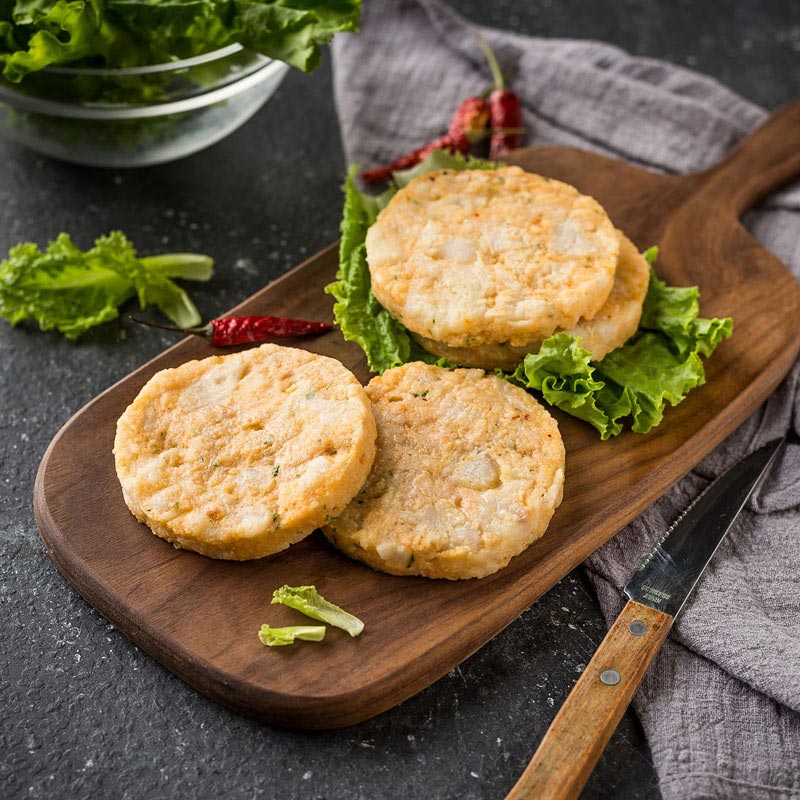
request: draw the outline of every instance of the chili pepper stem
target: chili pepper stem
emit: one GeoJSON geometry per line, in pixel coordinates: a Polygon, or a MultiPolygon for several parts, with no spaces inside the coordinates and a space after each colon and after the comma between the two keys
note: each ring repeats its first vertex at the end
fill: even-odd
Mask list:
{"type": "Polygon", "coordinates": [[[129,315],[128,319],[138,324],[145,326],[176,332],[199,335],[209,335],[209,326],[202,326],[186,328],[148,321],[129,315]]]}
{"type": "Polygon", "coordinates": [[[493,51],[485,38],[481,34],[477,34],[476,39],[478,44],[485,56],[489,65],[493,77],[494,85],[493,90],[505,90],[505,79],[493,51]]]}

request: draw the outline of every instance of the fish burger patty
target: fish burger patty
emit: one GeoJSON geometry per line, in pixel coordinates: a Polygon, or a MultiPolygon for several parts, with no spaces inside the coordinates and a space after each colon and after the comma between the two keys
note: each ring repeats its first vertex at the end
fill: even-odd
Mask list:
{"type": "Polygon", "coordinates": [[[439,171],[418,177],[396,193],[366,234],[366,249],[373,293],[380,303],[411,332],[451,347],[472,347],[483,344],[503,343],[517,346],[550,336],[556,329],[567,329],[582,319],[590,319],[599,311],[611,293],[620,247],[618,234],[602,207],[593,199],[565,183],[528,173],[515,166],[496,170],[439,171]]]}
{"type": "Polygon", "coordinates": [[[565,452],[556,421],[530,394],[506,381],[477,370],[459,369],[452,371],[414,361],[375,378],[366,386],[378,427],[377,454],[367,482],[342,514],[322,529],[331,542],[352,557],[386,573],[453,579],[483,577],[500,569],[543,534],[563,496],[565,452]]]}
{"type": "MultiPolygon", "coordinates": [[[[590,352],[594,361],[601,361],[608,353],[624,344],[637,331],[649,282],[650,268],[646,260],[631,241],[620,232],[620,254],[612,290],[605,303],[591,320],[582,319],[572,327],[562,332],[580,338],[580,346],[590,352]]],[[[539,352],[543,340],[537,339],[523,346],[513,346],[505,343],[456,348],[416,335],[415,339],[429,352],[463,366],[478,367],[489,370],[497,368],[513,371],[526,354],[539,352]]]]}
{"type": "Polygon", "coordinates": [[[188,362],[175,369],[162,370],[150,379],[118,421],[114,449],[116,468],[126,503],[136,518],[148,525],[154,533],[180,547],[217,558],[238,560],[262,557],[281,550],[299,540],[343,510],[365,482],[374,457],[376,429],[366,390],[339,361],[297,349],[266,344],[243,352],[188,362]]]}

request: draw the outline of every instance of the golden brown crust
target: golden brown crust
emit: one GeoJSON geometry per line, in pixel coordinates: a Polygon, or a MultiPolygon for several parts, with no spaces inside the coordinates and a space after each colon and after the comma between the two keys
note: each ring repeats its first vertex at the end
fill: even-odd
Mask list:
{"type": "Polygon", "coordinates": [[[367,232],[366,246],[373,291],[380,303],[412,332],[454,348],[501,343],[520,346],[595,315],[611,293],[619,251],[619,237],[600,204],[567,184],[525,172],[516,166],[497,170],[440,171],[417,178],[397,193],[367,232]]]}
{"type": "MultiPolygon", "coordinates": [[[[574,326],[563,332],[581,339],[580,345],[593,354],[593,360],[600,361],[611,351],[623,345],[637,330],[641,316],[644,299],[647,292],[650,271],[648,263],[628,238],[618,231],[620,239],[620,254],[612,290],[606,302],[591,320],[582,319],[574,326]]],[[[542,339],[536,339],[525,345],[513,346],[507,343],[497,344],[486,344],[473,347],[454,348],[421,336],[413,335],[421,346],[433,354],[463,366],[491,370],[497,368],[511,371],[517,367],[526,354],[539,352],[542,339]]]]}
{"type": "Polygon", "coordinates": [[[564,476],[564,449],[556,421],[533,397],[514,385],[478,370],[447,370],[417,362],[389,370],[369,383],[367,391],[372,402],[379,434],[375,463],[366,484],[340,516],[322,529],[329,539],[350,556],[391,574],[456,579],[487,576],[500,568],[542,535],[561,500],[564,476]]]}
{"type": "Polygon", "coordinates": [[[155,374],[119,419],[114,449],[116,467],[126,503],[134,515],[161,537],[178,546],[217,558],[241,560],[261,557],[284,549],[339,513],[359,490],[369,471],[374,455],[376,431],[366,391],[340,362],[301,350],[268,344],[238,353],[193,361],[155,374]]]}

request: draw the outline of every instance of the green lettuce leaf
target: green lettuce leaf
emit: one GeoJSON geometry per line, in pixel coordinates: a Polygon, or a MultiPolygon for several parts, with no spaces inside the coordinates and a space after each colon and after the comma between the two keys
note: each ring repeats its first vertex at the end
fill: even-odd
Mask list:
{"type": "Polygon", "coordinates": [[[68,235],[63,233],[42,252],[34,243],[24,243],[12,248],[7,259],[0,263],[0,315],[14,325],[28,319],[36,321],[43,330],[56,329],[70,338],[76,338],[92,327],[117,317],[119,305],[135,295],[141,306],[155,304],[180,327],[191,327],[200,323],[200,314],[186,293],[172,281],[173,277],[207,280],[211,276],[213,261],[206,256],[182,253],[138,259],[132,245],[121,232],[115,231],[97,239],[93,248],[85,252],[76,247],[68,235]]]}
{"type": "MultiPolygon", "coordinates": [[[[699,318],[699,287],[671,287],[659,280],[651,268],[651,277],[640,323],[640,329],[663,333],[683,356],[693,350],[705,356],[710,355],[722,339],[730,335],[732,328],[730,320],[724,319],[709,319],[699,318]]],[[[658,252],[657,248],[652,248],[645,253],[652,268],[658,252]]]]}
{"type": "Polygon", "coordinates": [[[363,196],[356,187],[354,179],[356,169],[350,172],[345,183],[345,205],[341,224],[340,263],[336,281],[328,285],[324,290],[335,298],[334,317],[346,340],[355,342],[364,350],[371,370],[381,373],[385,370],[411,360],[412,341],[406,329],[380,305],[372,293],[364,243],[367,229],[377,214],[379,200],[363,196]]]}
{"type": "Polygon", "coordinates": [[[291,644],[297,639],[308,641],[321,641],[324,639],[326,630],[324,626],[293,626],[277,628],[273,628],[264,623],[259,630],[259,638],[262,644],[266,646],[283,646],[291,644]]]}
{"type": "Polygon", "coordinates": [[[152,276],[157,274],[167,278],[175,278],[202,281],[209,281],[213,275],[213,258],[192,253],[174,253],[139,258],[140,263],[146,272],[152,276]]]}
{"type": "Polygon", "coordinates": [[[221,5],[215,0],[163,0],[144,2],[140,0],[110,0],[107,5],[108,11],[104,21],[113,23],[114,27],[125,32],[129,38],[129,53],[123,48],[109,46],[111,38],[106,35],[99,38],[98,49],[105,62],[117,66],[132,66],[143,63],[155,63],[168,61],[174,58],[187,58],[225,46],[232,41],[231,23],[220,13],[221,5]],[[138,46],[145,43],[148,49],[146,56],[139,52],[138,46]]]}
{"type": "Polygon", "coordinates": [[[307,73],[313,72],[321,63],[321,47],[330,43],[334,33],[341,31],[356,32],[358,28],[361,0],[330,0],[319,2],[308,0],[281,0],[271,3],[260,0],[234,0],[240,31],[239,40],[248,47],[264,54],[283,61],[307,73]]]}
{"type": "Polygon", "coordinates": [[[545,340],[538,354],[529,354],[511,377],[522,386],[540,391],[546,402],[592,424],[605,440],[620,433],[627,417],[634,432],[646,433],[661,422],[667,404],[676,405],[684,399],[690,390],[706,382],[701,356],[709,356],[722,339],[732,334],[732,319],[700,319],[697,287],[680,288],[668,286],[654,274],[652,266],[657,250],[652,249],[645,254],[651,264],[651,275],[638,332],[626,344],[610,353],[600,362],[592,362],[590,353],[579,346],[579,339],[562,333],[545,340]]]}
{"type": "Polygon", "coordinates": [[[414,179],[434,171],[445,170],[461,171],[469,169],[497,169],[505,165],[501,162],[488,160],[443,149],[439,149],[432,152],[418,164],[405,170],[394,172],[392,180],[394,188],[391,192],[392,196],[399,189],[404,187],[414,179]]]}
{"type": "MultiPolygon", "coordinates": [[[[575,337],[560,333],[550,337],[543,342],[539,352],[535,357],[527,356],[524,361],[511,376],[513,381],[527,388],[539,390],[548,404],[558,407],[570,414],[591,424],[604,434],[603,438],[619,433],[622,428],[615,421],[625,414],[624,408],[615,409],[615,413],[611,416],[608,409],[598,405],[598,396],[605,384],[595,376],[595,368],[590,364],[591,354],[579,346],[579,340],[575,337]]],[[[499,377],[509,377],[498,369],[499,377]]]]}
{"type": "Polygon", "coordinates": [[[357,636],[363,631],[364,623],[358,618],[326,600],[319,594],[314,586],[307,586],[291,587],[286,585],[274,591],[272,600],[272,604],[282,604],[295,609],[310,617],[327,623],[344,630],[352,636],[357,636]]]}
{"type": "Polygon", "coordinates": [[[30,28],[33,32],[27,40],[24,48],[0,57],[5,63],[2,76],[12,82],[18,82],[28,73],[40,70],[50,65],[88,58],[94,51],[94,37],[100,27],[100,9],[98,4],[81,0],[59,0],[55,4],[39,3],[18,3],[14,13],[14,25],[30,28]]]}

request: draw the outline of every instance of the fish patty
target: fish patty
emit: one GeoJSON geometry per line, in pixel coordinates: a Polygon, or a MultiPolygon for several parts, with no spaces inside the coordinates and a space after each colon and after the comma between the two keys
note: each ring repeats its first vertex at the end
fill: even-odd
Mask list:
{"type": "Polygon", "coordinates": [[[154,374],[118,421],[114,447],[116,468],[128,509],[157,535],[176,545],[211,557],[238,560],[263,557],[286,548],[338,514],[362,487],[374,459],[376,427],[365,389],[339,361],[297,349],[267,344],[238,353],[196,360],[154,374]]]}
{"type": "MultiPolygon", "coordinates": [[[[579,320],[576,325],[563,332],[575,337],[580,337],[580,346],[592,353],[593,361],[601,361],[608,353],[624,344],[637,331],[649,282],[650,268],[646,260],[629,239],[620,232],[620,254],[612,290],[606,302],[591,320],[579,320]]],[[[445,358],[459,365],[490,370],[497,368],[508,370],[514,370],[528,353],[538,353],[543,340],[536,339],[526,345],[516,347],[508,344],[486,344],[475,347],[454,348],[418,335],[413,335],[419,344],[434,355],[445,358]]]]}
{"type": "Polygon", "coordinates": [[[366,248],[373,293],[380,303],[410,331],[451,347],[472,347],[482,344],[505,343],[517,346],[548,337],[557,329],[571,328],[580,318],[592,319],[611,293],[619,251],[619,236],[602,207],[592,198],[559,181],[528,173],[515,166],[496,170],[440,171],[421,176],[399,190],[366,233],[366,248]]]}
{"type": "Polygon", "coordinates": [[[329,540],[348,555],[389,574],[455,579],[485,577],[501,568],[543,534],[563,496],[565,452],[556,421],[531,395],[510,383],[480,370],[448,370],[416,361],[385,372],[368,383],[367,393],[372,403],[378,431],[376,458],[367,482],[342,514],[322,529],[329,540]]]}

